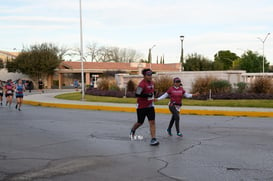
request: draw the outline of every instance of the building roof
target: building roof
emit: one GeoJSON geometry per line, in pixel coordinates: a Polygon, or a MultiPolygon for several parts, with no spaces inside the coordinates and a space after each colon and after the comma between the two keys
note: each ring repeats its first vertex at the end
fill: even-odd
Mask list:
{"type": "MultiPolygon", "coordinates": [[[[180,63],[162,64],[139,63],[130,63],[110,62],[83,62],[84,71],[87,72],[95,72],[114,71],[121,70],[127,72],[138,72],[141,68],[141,70],[145,68],[150,68],[155,72],[174,72],[181,71],[181,65],[180,63]]],[[[81,71],[81,62],[77,61],[78,62],[72,61],[65,61],[63,62],[62,62],[59,68],[59,71],[67,71],[71,70],[72,72],[76,72],[81,71]]]]}
{"type": "Polygon", "coordinates": [[[21,52],[11,52],[0,50],[0,55],[7,57],[11,57],[16,58],[19,54],[21,52]]]}

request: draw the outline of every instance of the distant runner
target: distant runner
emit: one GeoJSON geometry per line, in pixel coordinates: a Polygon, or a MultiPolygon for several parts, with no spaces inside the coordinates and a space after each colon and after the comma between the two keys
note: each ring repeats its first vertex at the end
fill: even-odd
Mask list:
{"type": "Polygon", "coordinates": [[[7,82],[4,88],[5,92],[6,102],[6,106],[10,105],[9,106],[10,109],[12,102],[12,101],[14,90],[14,86],[11,79],[10,79],[8,80],[7,81],[7,82]]]}
{"type": "Polygon", "coordinates": [[[17,109],[17,107],[19,111],[21,111],[21,107],[23,100],[23,95],[24,97],[23,92],[25,91],[25,87],[21,79],[19,79],[17,84],[16,85],[15,91],[16,93],[16,104],[15,108],[17,109]]]}

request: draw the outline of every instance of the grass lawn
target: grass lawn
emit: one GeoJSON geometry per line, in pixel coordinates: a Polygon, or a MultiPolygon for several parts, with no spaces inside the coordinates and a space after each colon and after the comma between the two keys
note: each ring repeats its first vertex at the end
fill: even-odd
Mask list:
{"type": "MultiPolygon", "coordinates": [[[[260,100],[254,99],[256,100],[203,100],[183,99],[183,105],[192,106],[213,106],[240,107],[250,107],[269,108],[273,108],[273,100],[262,99],[260,100]]],[[[128,103],[135,104],[136,102],[136,98],[119,98],[113,97],[99,96],[85,95],[85,99],[86,101],[97,102],[102,102],[123,103],[128,103]]],[[[67,93],[56,96],[55,98],[71,100],[81,100],[81,94],[80,92],[77,92],[73,93],[67,93]]],[[[165,99],[166,100],[162,100],[155,103],[157,105],[167,105],[169,100],[165,99]]]]}

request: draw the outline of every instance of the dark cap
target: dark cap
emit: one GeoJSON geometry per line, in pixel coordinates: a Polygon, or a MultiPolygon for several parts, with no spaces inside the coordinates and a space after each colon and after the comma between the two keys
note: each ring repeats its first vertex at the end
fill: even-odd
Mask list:
{"type": "Polygon", "coordinates": [[[150,69],[144,69],[143,68],[142,73],[145,77],[145,75],[150,75],[148,76],[152,75],[152,70],[150,69]]]}

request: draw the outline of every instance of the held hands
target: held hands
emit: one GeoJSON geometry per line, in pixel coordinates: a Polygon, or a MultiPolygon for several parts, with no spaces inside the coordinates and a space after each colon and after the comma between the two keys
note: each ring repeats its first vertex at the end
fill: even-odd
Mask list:
{"type": "Polygon", "coordinates": [[[201,94],[198,92],[196,93],[194,93],[193,96],[199,96],[201,94]]]}
{"type": "Polygon", "coordinates": [[[153,93],[149,93],[148,96],[148,100],[151,101],[149,100],[154,100],[154,94],[153,93]]]}

